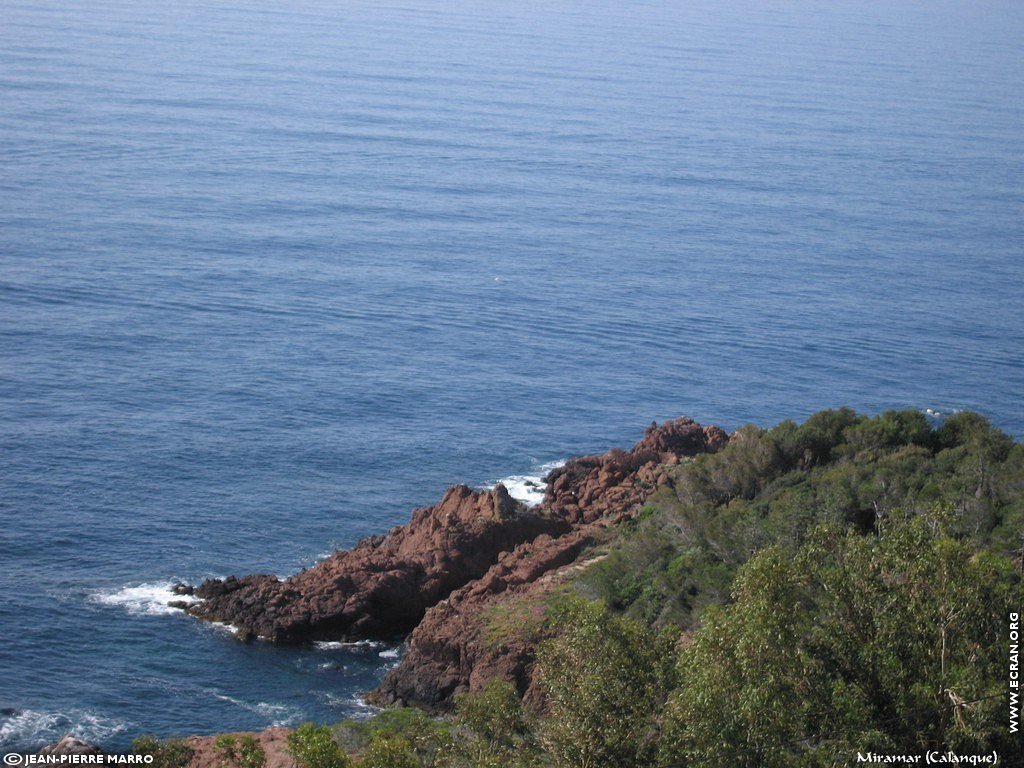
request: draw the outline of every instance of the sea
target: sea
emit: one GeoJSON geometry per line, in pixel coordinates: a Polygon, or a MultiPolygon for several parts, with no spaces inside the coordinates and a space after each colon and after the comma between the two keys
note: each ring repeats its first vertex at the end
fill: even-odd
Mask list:
{"type": "Polygon", "coordinates": [[[978,410],[1011,435],[1024,438],[1024,5],[1017,0],[586,0],[0,0],[0,752],[30,750],[67,732],[122,750],[140,733],[168,736],[367,717],[362,697],[401,656],[401,646],[377,643],[280,648],[236,642],[228,628],[199,623],[166,606],[172,582],[254,572],[287,575],[406,519],[457,482],[484,488],[505,477],[528,499],[548,466],[568,456],[633,444],[650,422],[685,415],[726,428],[803,418],[822,407],[919,408],[937,419],[960,409],[978,410]]]}

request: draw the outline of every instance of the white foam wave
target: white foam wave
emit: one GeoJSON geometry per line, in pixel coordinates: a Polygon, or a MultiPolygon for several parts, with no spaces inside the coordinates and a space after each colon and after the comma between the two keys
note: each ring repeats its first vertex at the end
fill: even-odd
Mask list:
{"type": "Polygon", "coordinates": [[[68,733],[78,738],[99,744],[114,735],[127,730],[128,724],[86,711],[78,710],[71,710],[66,713],[25,710],[15,710],[13,714],[4,716],[0,725],[0,747],[22,750],[29,750],[53,741],[68,733]]]}
{"type": "Polygon", "coordinates": [[[512,498],[521,501],[529,506],[535,506],[543,501],[544,496],[547,486],[543,480],[549,472],[564,465],[566,460],[559,460],[537,465],[533,474],[511,475],[500,479],[494,484],[487,487],[492,488],[499,483],[505,486],[512,498]]]}
{"type": "Polygon", "coordinates": [[[121,607],[131,613],[139,615],[157,615],[178,613],[177,609],[170,607],[169,603],[175,601],[194,603],[200,601],[195,596],[173,594],[174,582],[167,581],[128,585],[113,591],[100,591],[90,595],[90,600],[97,603],[121,607]]]}
{"type": "Polygon", "coordinates": [[[962,409],[953,408],[945,411],[927,407],[923,409],[925,415],[933,419],[944,419],[956,414],[960,413],[962,409]]]}
{"type": "Polygon", "coordinates": [[[377,713],[381,711],[381,708],[370,704],[363,700],[360,696],[356,695],[344,702],[350,709],[350,717],[353,719],[368,719],[377,713]]]}
{"type": "Polygon", "coordinates": [[[381,658],[394,659],[399,658],[400,649],[396,647],[379,652],[378,656],[381,658]]]}
{"type": "Polygon", "coordinates": [[[302,712],[294,708],[286,707],[282,705],[274,704],[263,702],[259,702],[253,706],[255,711],[271,720],[271,725],[278,727],[293,725],[302,720],[302,712]]]}
{"type": "Polygon", "coordinates": [[[387,645],[380,641],[364,639],[362,640],[349,642],[339,641],[317,641],[312,644],[319,650],[324,650],[359,649],[363,648],[370,649],[382,648],[387,645]]]}
{"type": "Polygon", "coordinates": [[[360,696],[345,697],[326,691],[316,691],[314,696],[329,707],[341,711],[347,719],[366,719],[371,717],[382,709],[364,701],[360,696]]]}
{"type": "Polygon", "coordinates": [[[302,717],[302,712],[296,708],[274,703],[262,702],[251,703],[221,693],[213,692],[214,697],[266,718],[272,726],[279,727],[293,725],[300,721],[302,717]]]}
{"type": "Polygon", "coordinates": [[[348,701],[342,697],[327,691],[314,691],[313,696],[328,706],[334,708],[339,708],[345,706],[348,701]]]}

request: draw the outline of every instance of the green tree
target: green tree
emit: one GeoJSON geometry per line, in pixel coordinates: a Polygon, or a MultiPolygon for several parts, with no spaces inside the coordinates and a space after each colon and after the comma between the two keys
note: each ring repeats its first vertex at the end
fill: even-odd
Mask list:
{"type": "Polygon", "coordinates": [[[412,743],[404,737],[390,734],[378,733],[373,738],[366,751],[356,764],[357,768],[421,768],[421,763],[417,756],[412,743]]]}
{"type": "Polygon", "coordinates": [[[449,756],[449,764],[477,768],[503,768],[514,765],[521,766],[534,764],[538,756],[538,749],[532,732],[533,720],[526,711],[515,687],[507,681],[495,679],[488,682],[482,690],[462,694],[456,697],[457,723],[464,729],[449,756]]]}
{"type": "Polygon", "coordinates": [[[231,734],[222,734],[215,739],[214,746],[222,757],[221,768],[264,768],[266,761],[266,755],[263,749],[252,735],[246,734],[237,737],[231,734]]]}
{"type": "Polygon", "coordinates": [[[917,411],[889,411],[874,417],[859,416],[845,409],[815,414],[802,425],[787,421],[767,431],[745,426],[722,451],[665,470],[673,482],[648,498],[644,513],[617,528],[607,556],[586,569],[577,580],[583,594],[605,601],[612,609],[656,626],[672,623],[685,628],[694,627],[706,605],[727,603],[738,568],[757,552],[773,544],[798,549],[817,525],[827,523],[853,527],[868,535],[896,509],[926,516],[934,502],[950,503],[957,515],[950,532],[998,553],[1017,556],[1024,552],[1024,449],[976,414],[956,414],[935,431],[917,411]]]}
{"type": "Polygon", "coordinates": [[[132,744],[132,753],[152,757],[153,761],[150,765],[154,768],[184,768],[189,765],[195,752],[190,746],[180,739],[169,739],[162,741],[151,735],[144,735],[135,739],[132,744]]]}
{"type": "Polygon", "coordinates": [[[1001,698],[1006,654],[1005,615],[1021,596],[1020,583],[1007,558],[985,553],[948,535],[956,520],[949,507],[935,507],[929,515],[907,518],[894,514],[884,520],[877,535],[864,536],[833,526],[818,530],[794,557],[775,547],[762,552],[741,570],[730,607],[709,612],[693,643],[680,657],[680,688],[669,698],[660,756],[666,764],[730,765],[763,768],[833,765],[860,750],[915,752],[925,749],[949,749],[977,754],[1008,748],[1001,698]]]}
{"type": "Polygon", "coordinates": [[[538,647],[537,660],[541,680],[550,703],[550,711],[540,730],[541,743],[554,765],[577,768],[613,768],[648,764],[653,754],[657,714],[671,685],[675,658],[673,638],[668,634],[656,634],[640,623],[614,614],[602,604],[571,601],[557,609],[553,622],[556,636],[538,647]]]}
{"type": "Polygon", "coordinates": [[[302,768],[349,768],[351,763],[347,755],[334,740],[330,729],[325,726],[316,726],[312,723],[304,723],[289,734],[287,738],[288,751],[302,768]]]}
{"type": "Polygon", "coordinates": [[[483,738],[491,749],[514,748],[527,730],[527,718],[520,699],[514,686],[507,681],[496,679],[488,682],[481,691],[461,694],[455,700],[459,722],[483,738]]]}
{"type": "Polygon", "coordinates": [[[334,737],[348,753],[366,754],[375,740],[397,740],[410,746],[414,755],[421,765],[430,766],[446,764],[439,757],[452,754],[456,746],[453,723],[432,717],[423,711],[415,708],[395,708],[384,710],[365,720],[350,720],[341,723],[333,729],[334,737]]]}

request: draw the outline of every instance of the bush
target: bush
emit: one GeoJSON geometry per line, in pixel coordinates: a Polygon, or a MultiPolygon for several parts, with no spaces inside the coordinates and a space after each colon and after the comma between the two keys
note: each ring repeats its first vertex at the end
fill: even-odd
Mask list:
{"type": "Polygon", "coordinates": [[[640,623],[614,614],[603,605],[575,601],[562,606],[554,619],[555,637],[538,647],[537,660],[541,681],[550,702],[550,712],[539,731],[542,745],[556,767],[598,766],[614,768],[649,764],[653,752],[656,718],[674,676],[674,640],[668,634],[656,635],[640,623]]]}
{"type": "Polygon", "coordinates": [[[525,710],[514,685],[506,681],[496,679],[488,682],[482,690],[456,696],[457,723],[467,730],[458,741],[454,756],[460,758],[453,763],[480,768],[530,764],[537,756],[537,747],[532,732],[533,720],[525,710]]]}
{"type": "Polygon", "coordinates": [[[420,768],[421,764],[411,743],[401,736],[378,733],[373,738],[366,751],[357,763],[358,768],[420,768]]]}
{"type": "Polygon", "coordinates": [[[302,768],[348,768],[351,764],[349,758],[342,749],[334,740],[330,729],[325,726],[316,726],[311,723],[304,723],[287,736],[288,751],[302,768]]]}
{"type": "Polygon", "coordinates": [[[837,756],[863,750],[903,753],[950,749],[966,754],[1011,753],[1003,713],[1006,614],[1022,598],[1020,583],[1008,559],[982,552],[948,535],[951,510],[937,506],[927,515],[890,515],[878,535],[864,536],[832,525],[816,531],[795,555],[776,547],[764,550],[741,570],[732,606],[711,612],[680,660],[680,684],[667,709],[660,757],[665,764],[708,764],[774,768],[831,765],[837,756]]]}
{"type": "Polygon", "coordinates": [[[162,741],[151,735],[144,735],[135,739],[132,744],[132,753],[153,757],[151,768],[184,768],[190,764],[195,751],[181,739],[169,739],[162,741]]]}
{"type": "Polygon", "coordinates": [[[251,734],[245,734],[238,737],[228,734],[222,734],[215,739],[214,747],[222,756],[221,768],[264,768],[266,761],[266,755],[263,749],[251,734]]]}
{"type": "MultiPolygon", "coordinates": [[[[345,721],[335,728],[335,738],[351,753],[367,753],[375,740],[387,740],[396,739],[409,745],[416,759],[424,765],[433,765],[439,754],[449,752],[454,742],[452,723],[433,718],[417,708],[397,708],[383,710],[367,720],[345,721]]],[[[394,743],[388,748],[395,752],[394,743]]]]}
{"type": "Polygon", "coordinates": [[[922,516],[936,501],[951,504],[957,515],[951,533],[1003,554],[1020,553],[1024,547],[1024,449],[976,414],[957,413],[935,431],[917,411],[889,411],[869,419],[844,408],[813,415],[802,426],[787,421],[768,431],[746,426],[723,450],[668,470],[674,485],[650,498],[642,519],[621,528],[606,557],[582,572],[577,583],[584,595],[605,601],[613,609],[654,626],[674,624],[684,628],[694,627],[706,606],[726,603],[736,570],[755,553],[771,545],[798,549],[816,524],[849,525],[864,535],[872,532],[896,509],[922,516]]]}

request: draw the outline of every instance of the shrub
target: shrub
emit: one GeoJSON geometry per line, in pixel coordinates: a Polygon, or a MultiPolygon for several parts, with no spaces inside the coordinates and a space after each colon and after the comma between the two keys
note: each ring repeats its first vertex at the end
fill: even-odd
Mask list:
{"type": "Polygon", "coordinates": [[[619,528],[605,558],[581,572],[577,584],[586,596],[603,600],[613,609],[657,627],[670,623],[693,628],[706,606],[726,603],[736,570],[757,552],[773,544],[796,550],[804,543],[809,532],[820,523],[847,526],[869,535],[896,509],[921,515],[936,501],[951,504],[957,515],[951,533],[1003,554],[1020,553],[1024,545],[1024,449],[976,414],[956,414],[935,431],[917,411],[889,411],[869,419],[843,409],[813,415],[802,426],[787,421],[768,431],[747,427],[721,451],[669,469],[673,485],[650,497],[642,519],[619,528]]]}
{"type": "Polygon", "coordinates": [[[451,766],[471,766],[475,768],[502,768],[532,765],[538,760],[538,749],[533,733],[534,720],[526,711],[514,685],[506,681],[494,679],[481,690],[456,696],[457,723],[464,728],[448,762],[451,766]]]}
{"type": "Polygon", "coordinates": [[[334,740],[330,729],[325,726],[316,726],[312,723],[304,723],[287,736],[288,751],[302,768],[348,768],[351,764],[349,758],[342,749],[334,740]]]}
{"type": "Polygon", "coordinates": [[[378,733],[373,738],[366,751],[357,763],[358,768],[420,768],[421,764],[411,743],[401,736],[378,733]]]}
{"type": "MultiPolygon", "coordinates": [[[[433,765],[438,754],[449,750],[453,743],[452,723],[433,718],[417,708],[396,708],[383,710],[367,720],[345,721],[334,729],[336,739],[350,752],[367,753],[375,739],[399,739],[410,746],[415,757],[425,765],[433,765]]],[[[388,748],[395,752],[394,745],[388,748]]]]}
{"type": "Polygon", "coordinates": [[[562,606],[554,621],[556,636],[539,647],[537,653],[540,678],[550,702],[550,712],[540,731],[541,744],[555,766],[614,768],[648,764],[653,752],[656,716],[671,685],[675,657],[674,642],[669,635],[656,635],[640,623],[614,614],[603,605],[575,601],[562,606]]]}
{"type": "Polygon", "coordinates": [[[266,761],[266,755],[263,749],[251,734],[245,734],[238,737],[228,734],[222,734],[214,741],[214,747],[220,754],[222,758],[221,768],[264,768],[266,761]]]}
{"type": "Polygon", "coordinates": [[[132,744],[132,751],[136,754],[153,757],[151,768],[184,768],[189,765],[194,754],[194,750],[182,740],[176,739],[159,740],[153,735],[144,735],[135,739],[132,744]]]}
{"type": "Polygon", "coordinates": [[[939,507],[924,515],[889,515],[878,535],[861,535],[834,525],[817,530],[794,556],[780,548],[767,548],[741,570],[732,606],[709,612],[692,645],[680,656],[680,687],[669,700],[661,752],[662,762],[783,768],[826,765],[859,749],[905,753],[950,749],[969,754],[1011,753],[1005,728],[1003,706],[1006,614],[1021,598],[1020,582],[1008,559],[982,552],[948,536],[949,510],[939,507]]]}

